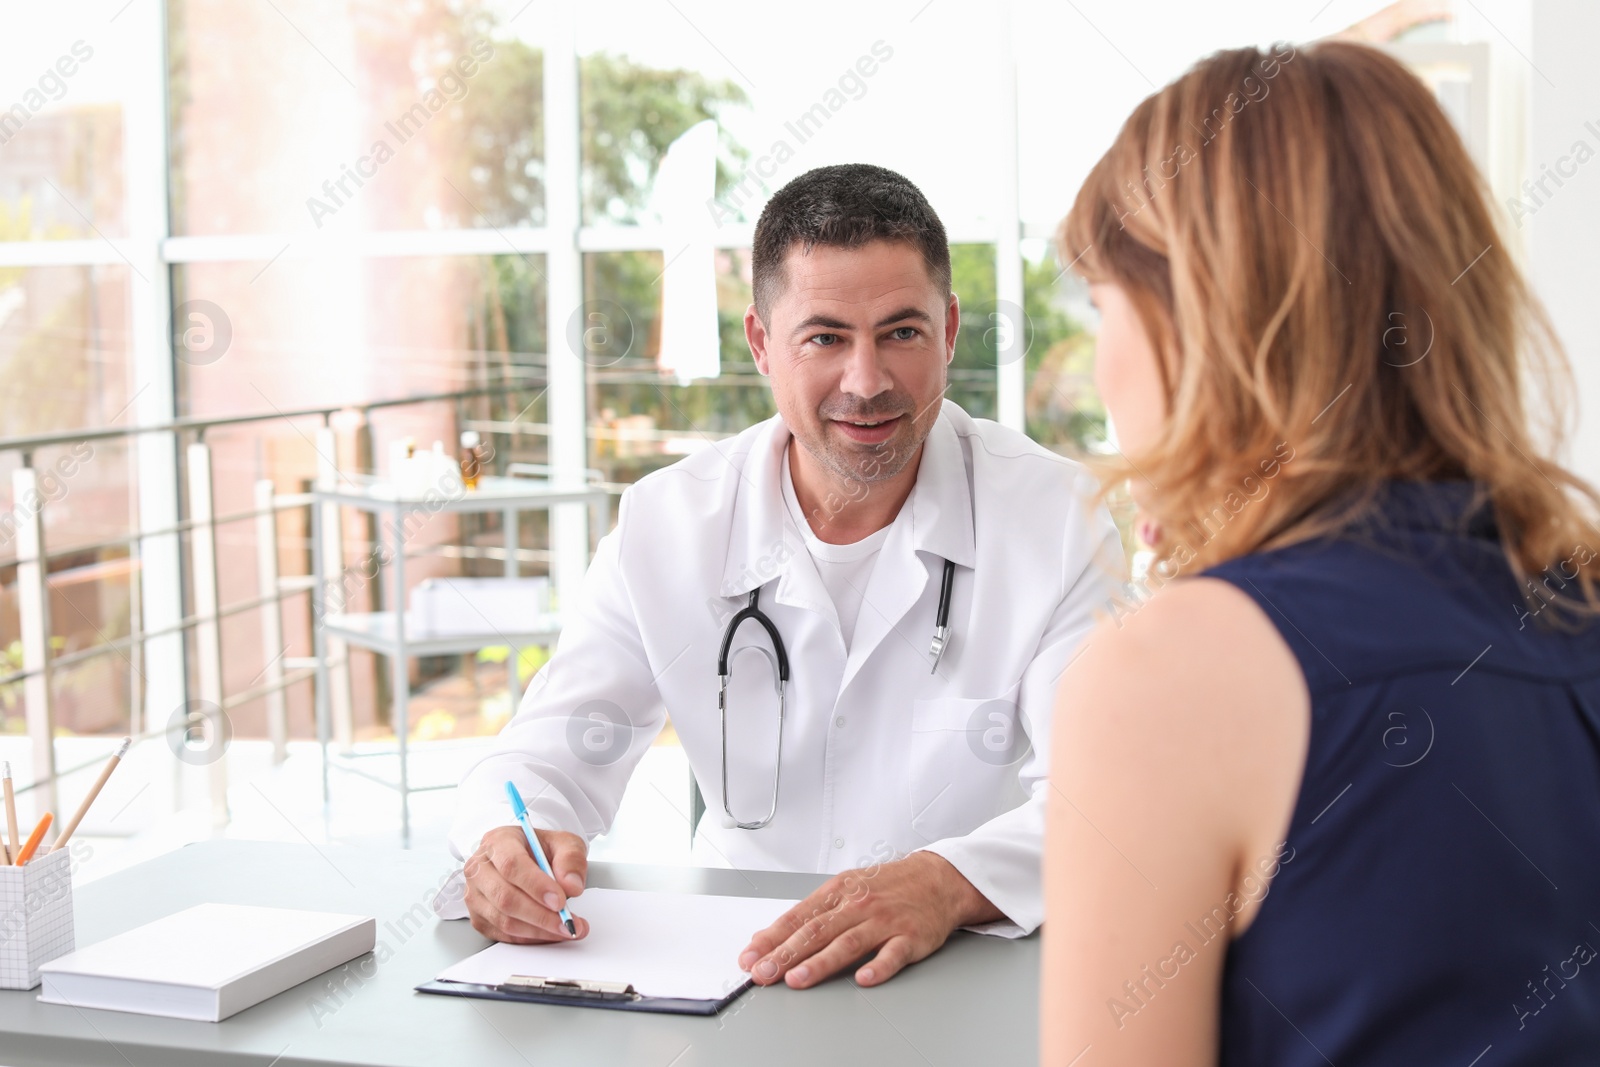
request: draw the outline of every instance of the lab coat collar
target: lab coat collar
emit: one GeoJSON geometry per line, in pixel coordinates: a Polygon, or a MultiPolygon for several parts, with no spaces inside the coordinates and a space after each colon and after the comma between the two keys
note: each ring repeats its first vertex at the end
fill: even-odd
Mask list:
{"type": "Polygon", "coordinates": [[[720,594],[723,598],[743,596],[782,574],[788,561],[805,553],[803,538],[789,515],[782,496],[781,464],[791,434],[780,417],[773,417],[759,427],[743,465],[729,463],[737,482],[734,489],[733,516],[720,594]]]}
{"type": "Polygon", "coordinates": [[[961,442],[956,431],[955,420],[970,421],[966,413],[951,401],[945,399],[938,419],[926,440],[915,486],[907,504],[912,510],[912,542],[915,551],[928,553],[966,568],[975,567],[975,543],[973,501],[974,492],[961,442]]]}
{"type": "MultiPolygon", "coordinates": [[[[743,465],[734,494],[734,512],[720,596],[739,597],[783,574],[815,569],[787,567],[789,561],[806,554],[804,542],[783,501],[780,465],[792,435],[780,417],[774,417],[760,428],[743,465]]],[[[925,442],[916,483],[905,507],[910,509],[911,548],[971,569],[976,563],[972,487],[956,424],[969,418],[956,404],[947,400],[925,442]]],[[[886,553],[898,538],[885,544],[886,553]]]]}

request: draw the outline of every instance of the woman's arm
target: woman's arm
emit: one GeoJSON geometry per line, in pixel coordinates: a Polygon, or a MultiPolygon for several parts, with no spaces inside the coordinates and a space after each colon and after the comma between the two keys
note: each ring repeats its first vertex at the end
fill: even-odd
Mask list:
{"type": "Polygon", "coordinates": [[[1046,912],[1041,1014],[1043,1063],[1051,1065],[1200,1067],[1216,1063],[1220,977],[1227,945],[1253,918],[1292,815],[1309,737],[1309,700],[1298,664],[1268,618],[1246,595],[1221,580],[1195,579],[1169,585],[1132,614],[1101,625],[1062,679],[1055,729],[1045,864],[1046,912]]]}

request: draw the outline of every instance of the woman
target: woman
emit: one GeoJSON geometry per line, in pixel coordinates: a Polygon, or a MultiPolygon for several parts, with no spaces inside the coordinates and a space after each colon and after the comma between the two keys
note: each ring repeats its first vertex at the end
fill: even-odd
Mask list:
{"type": "Polygon", "coordinates": [[[1397,62],[1364,46],[1326,42],[1297,51],[1232,51],[1212,57],[1139,106],[1088,180],[1061,231],[1061,257],[1087,278],[1102,317],[1096,376],[1125,454],[1106,485],[1128,483],[1157,563],[1145,586],[1134,586],[1062,678],[1051,801],[1042,1018],[1046,1063],[1106,1065],[1554,1065],[1600,1063],[1600,639],[1595,492],[1536,445],[1525,411],[1547,412],[1561,393],[1533,371],[1561,357],[1493,222],[1483,182],[1427,89],[1397,62]]]}

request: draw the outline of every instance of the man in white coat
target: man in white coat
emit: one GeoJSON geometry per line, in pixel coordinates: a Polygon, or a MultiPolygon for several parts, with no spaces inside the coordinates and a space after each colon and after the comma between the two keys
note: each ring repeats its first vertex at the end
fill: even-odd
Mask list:
{"type": "Polygon", "coordinates": [[[779,415],[639,481],[623,495],[616,527],[603,540],[556,650],[491,750],[463,779],[450,845],[465,864],[465,887],[451,908],[492,939],[525,943],[570,937],[555,912],[584,888],[587,842],[610,827],[638,759],[670,716],[708,808],[695,831],[693,857],[708,866],[834,873],[818,891],[752,940],[739,962],[760,983],[808,987],[854,964],[861,985],[875,985],[937,949],[958,926],[1018,937],[1042,922],[1040,867],[1051,717],[1058,679],[1123,577],[1119,537],[1086,472],[1018,434],[942,400],[960,318],[944,227],[913,184],[884,168],[850,164],[813,170],[785,186],[764,210],[755,231],[747,338],[759,371],[770,379],[779,415]],[[556,873],[540,873],[506,803],[505,781],[517,783],[556,873]],[[772,624],[783,654],[759,619],[742,619],[730,641],[726,728],[719,712],[719,652],[736,613],[753,606],[772,624]],[[932,656],[947,562],[952,564],[945,650],[932,656]]]}

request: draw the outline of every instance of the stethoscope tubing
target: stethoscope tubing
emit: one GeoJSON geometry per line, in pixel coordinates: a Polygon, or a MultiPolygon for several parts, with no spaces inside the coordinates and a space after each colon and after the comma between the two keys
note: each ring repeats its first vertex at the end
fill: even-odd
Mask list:
{"type": "MultiPolygon", "coordinates": [[[[791,673],[785,644],[775,624],[759,607],[760,586],[750,592],[748,604],[729,620],[720,644],[717,666],[719,681],[718,703],[722,745],[722,788],[724,812],[738,829],[759,829],[769,824],[776,813],[781,765],[783,721],[786,709],[786,689],[791,673]],[[776,658],[776,684],[779,700],[778,764],[774,772],[772,798],[765,818],[752,822],[741,822],[732,814],[728,794],[728,758],[727,695],[731,644],[740,625],[753,619],[769,636],[776,658]]],[[[943,568],[934,635],[930,650],[932,672],[936,672],[949,641],[950,629],[948,624],[952,595],[955,564],[946,558],[943,568]]]]}

